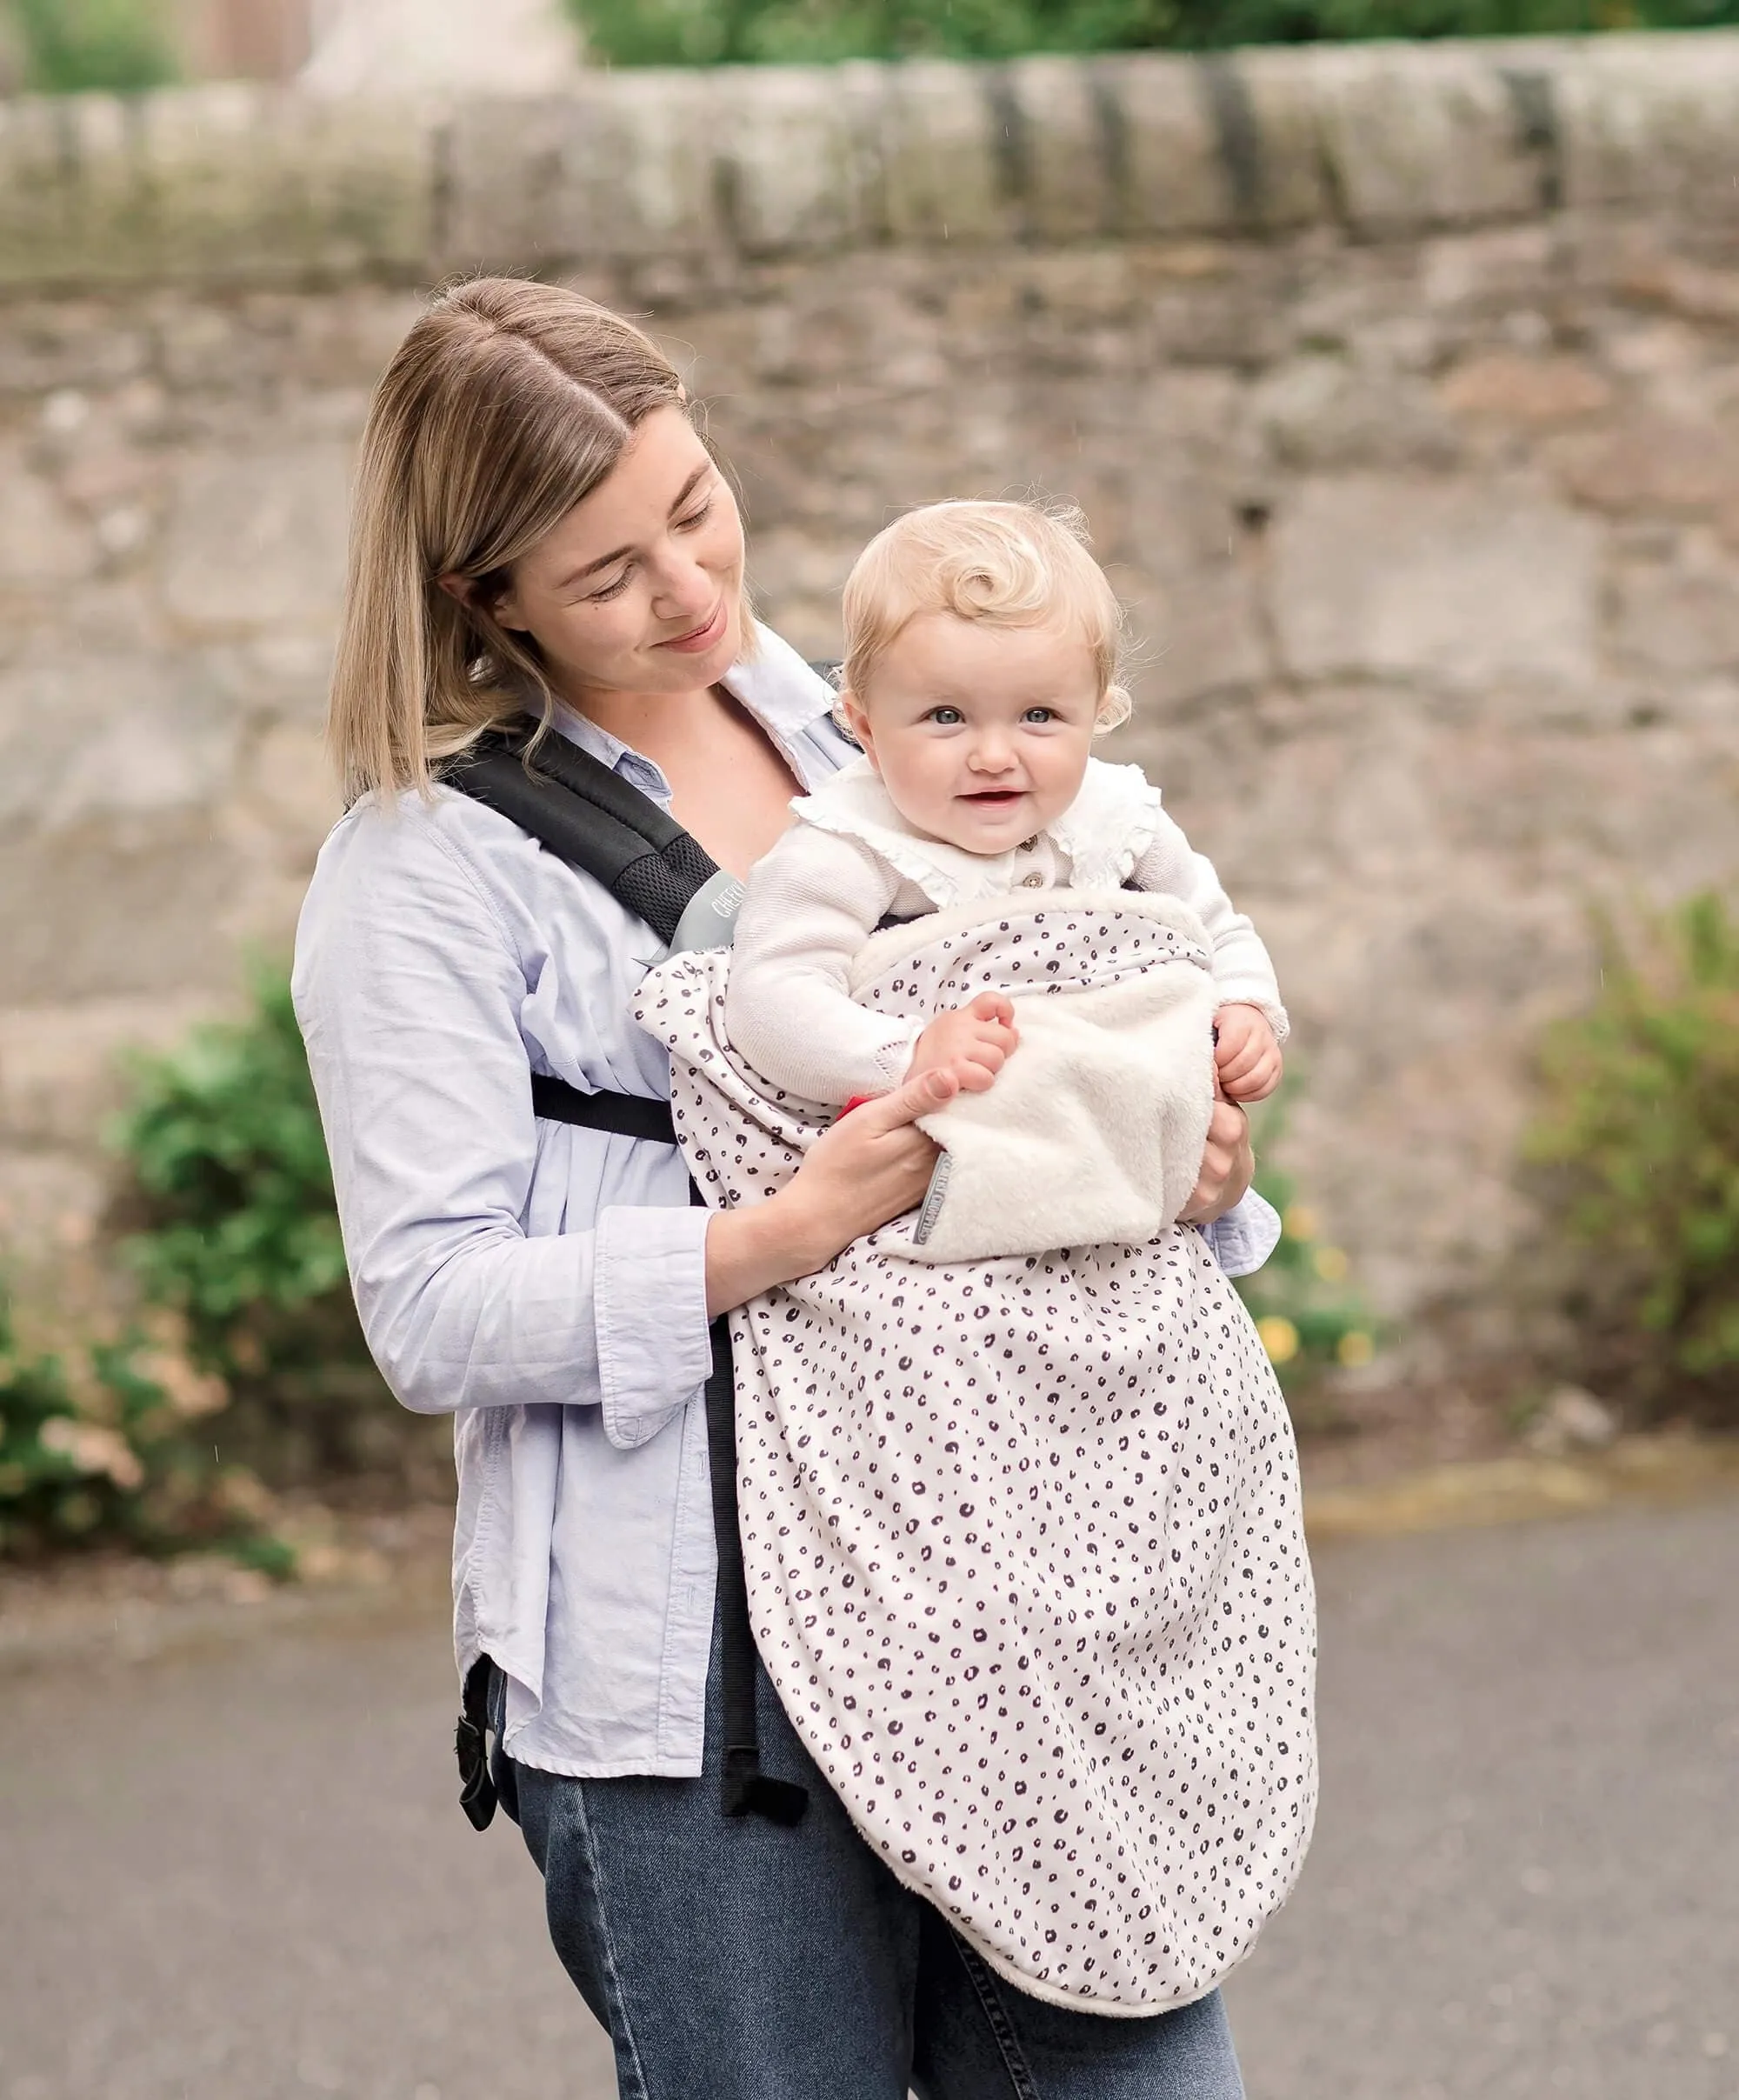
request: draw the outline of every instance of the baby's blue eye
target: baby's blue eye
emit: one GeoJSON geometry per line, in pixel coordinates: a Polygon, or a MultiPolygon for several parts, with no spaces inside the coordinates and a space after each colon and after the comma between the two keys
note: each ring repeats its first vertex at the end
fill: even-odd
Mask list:
{"type": "Polygon", "coordinates": [[[1045,706],[1032,707],[1025,711],[1023,719],[1029,722],[1047,723],[1054,718],[1054,710],[1045,706]]]}
{"type": "Polygon", "coordinates": [[[959,710],[949,706],[939,706],[930,710],[928,717],[940,726],[956,726],[963,721],[963,717],[959,710]]]}

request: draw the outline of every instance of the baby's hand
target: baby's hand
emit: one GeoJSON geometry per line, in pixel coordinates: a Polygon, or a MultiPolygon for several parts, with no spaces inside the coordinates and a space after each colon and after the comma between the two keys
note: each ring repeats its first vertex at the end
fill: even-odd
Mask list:
{"type": "Polygon", "coordinates": [[[1240,1103],[1259,1100],[1274,1092],[1283,1071],[1282,1056],[1271,1024],[1259,1009],[1242,1003],[1221,1007],[1216,1016],[1216,1068],[1220,1088],[1226,1099],[1240,1103]]]}
{"type": "Polygon", "coordinates": [[[1001,994],[982,992],[967,1007],[944,1013],[930,1023],[918,1038],[905,1077],[909,1079],[930,1070],[943,1072],[954,1078],[962,1090],[976,1092],[988,1090],[1018,1042],[1011,1002],[1001,994]]]}

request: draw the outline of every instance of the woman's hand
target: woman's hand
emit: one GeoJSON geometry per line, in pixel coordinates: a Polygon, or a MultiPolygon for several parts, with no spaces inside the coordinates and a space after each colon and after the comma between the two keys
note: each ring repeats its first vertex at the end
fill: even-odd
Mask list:
{"type": "Polygon", "coordinates": [[[705,1239],[709,1317],[743,1303],[766,1289],[818,1270],[856,1239],[919,1205],[925,1194],[939,1150],[916,1125],[916,1117],[940,1107],[958,1091],[958,1083],[948,1073],[930,1070],[909,1077],[896,1090],[863,1103],[815,1139],[791,1182],[765,1202],[738,1206],[711,1217],[705,1239]]]}
{"type": "Polygon", "coordinates": [[[1181,1222],[1204,1225],[1223,1215],[1241,1201],[1253,1180],[1255,1164],[1247,1114],[1236,1103],[1216,1099],[1213,1106],[1203,1163],[1195,1190],[1181,1217],[1181,1222]]]}

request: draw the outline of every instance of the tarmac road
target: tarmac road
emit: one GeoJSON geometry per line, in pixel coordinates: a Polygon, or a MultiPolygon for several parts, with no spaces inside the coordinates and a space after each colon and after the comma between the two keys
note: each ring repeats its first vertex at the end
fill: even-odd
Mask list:
{"type": "MultiPolygon", "coordinates": [[[[1529,2094],[1586,2100],[1739,2100],[1739,1503],[1339,1545],[1321,1554],[1324,1798],[1316,1845],[1298,1893],[1229,1990],[1252,2100],[1489,2100],[1529,2094]]],[[[438,1623],[402,1611],[388,1623],[351,1618],[226,1640],[146,1663],[66,1663],[0,1678],[0,2100],[603,2100],[613,2092],[606,2052],[543,1938],[536,1878],[510,1825],[476,1838],[451,1800],[451,1675],[438,1623]]]]}

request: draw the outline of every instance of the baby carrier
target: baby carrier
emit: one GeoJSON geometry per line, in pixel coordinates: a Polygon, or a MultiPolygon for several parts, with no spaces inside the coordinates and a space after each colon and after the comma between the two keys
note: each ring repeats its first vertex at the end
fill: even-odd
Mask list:
{"type": "MultiPolygon", "coordinates": [[[[728,939],[743,890],[672,817],[625,780],[565,738],[551,733],[538,743],[530,770],[525,758],[535,732],[527,727],[486,737],[443,773],[443,783],[505,816],[558,857],[602,883],[622,904],[644,920],[674,953],[728,939]]],[[[733,1370],[729,1325],[722,1317],[710,1326],[712,1365],[704,1392],[716,1553],[724,1739],[721,1806],[728,1817],[757,1814],[783,1825],[796,1823],[807,1805],[806,1790],[760,1771],[755,1697],[755,1650],[749,1617],[737,1517],[733,1370]]],[[[676,1141],[670,1104],[664,1101],[603,1090],[586,1092],[548,1075],[532,1075],[532,1101],[537,1117],[675,1147],[676,1141]]],[[[499,1798],[486,1743],[494,1664],[485,1655],[467,1673],[456,1736],[462,1805],[476,1830],[489,1828],[499,1798]]]]}

